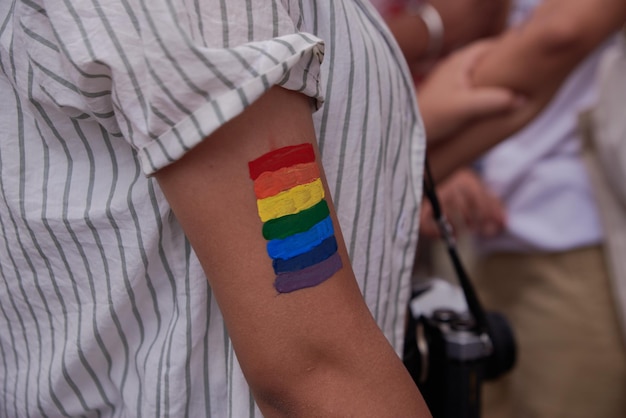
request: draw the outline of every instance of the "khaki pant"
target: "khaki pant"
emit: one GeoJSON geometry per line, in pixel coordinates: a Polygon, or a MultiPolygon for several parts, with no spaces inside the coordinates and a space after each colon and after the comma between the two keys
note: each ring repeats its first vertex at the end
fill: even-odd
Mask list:
{"type": "Polygon", "coordinates": [[[601,248],[594,247],[561,253],[536,255],[502,254],[491,256],[479,262],[474,277],[479,295],[486,308],[497,310],[505,314],[514,328],[518,345],[518,360],[514,371],[497,381],[486,383],[483,388],[483,418],[626,418],[626,352],[620,334],[601,248]]]}

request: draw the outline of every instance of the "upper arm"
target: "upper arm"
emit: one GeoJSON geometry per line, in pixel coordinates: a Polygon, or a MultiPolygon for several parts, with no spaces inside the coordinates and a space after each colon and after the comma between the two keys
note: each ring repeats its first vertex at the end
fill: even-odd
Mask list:
{"type": "MultiPolygon", "coordinates": [[[[322,296],[325,304],[338,302],[358,290],[349,278],[350,264],[342,248],[343,267],[335,277],[313,289],[297,291],[290,294],[282,294],[273,286],[276,276],[263,234],[263,224],[248,163],[274,150],[303,143],[313,144],[315,138],[307,100],[301,95],[276,88],[253,104],[239,116],[211,135],[179,161],[157,172],[156,177],[201,263],[222,311],[239,357],[244,366],[249,363],[248,357],[264,357],[265,344],[249,345],[248,340],[274,341],[272,349],[279,355],[286,355],[286,347],[280,348],[281,342],[306,341],[307,335],[301,332],[317,322],[329,319],[327,310],[315,305],[322,296]],[[305,307],[309,315],[299,318],[305,307]]],[[[324,199],[330,201],[327,188],[324,199]]],[[[336,225],[336,218],[333,213],[332,218],[336,225]]]]}
{"type": "MultiPolygon", "coordinates": [[[[296,285],[294,291],[287,293],[277,285],[277,276],[263,231],[263,223],[275,208],[280,216],[281,204],[299,206],[288,197],[280,197],[281,202],[269,202],[270,210],[257,204],[260,196],[248,164],[272,151],[299,144],[310,144],[316,149],[309,100],[302,95],[275,87],[232,121],[226,124],[177,162],[157,172],[156,177],[199,258],[223,314],[241,366],[262,407],[269,404],[296,411],[300,402],[324,409],[324,405],[340,410],[354,412],[366,407],[373,411],[378,407],[390,408],[389,400],[402,395],[403,408],[416,411],[417,398],[406,404],[406,395],[419,396],[406,377],[400,362],[373,320],[364,302],[353,274],[321,166],[316,158],[341,262],[340,269],[324,270],[331,275],[308,283],[311,287],[296,285]],[[377,380],[401,388],[396,394],[366,395],[370,399],[360,399],[377,380]],[[340,388],[352,394],[339,402],[340,388]]],[[[286,244],[297,253],[300,244],[286,244]]]]}

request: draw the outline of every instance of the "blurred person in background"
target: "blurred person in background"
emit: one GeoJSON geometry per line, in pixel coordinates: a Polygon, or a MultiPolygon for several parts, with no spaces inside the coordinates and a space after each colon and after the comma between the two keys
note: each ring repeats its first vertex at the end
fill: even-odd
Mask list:
{"type": "MultiPolygon", "coordinates": [[[[454,2],[443,0],[422,1],[418,0],[372,0],[374,4],[385,20],[401,48],[414,77],[420,109],[423,118],[428,141],[432,142],[449,137],[474,120],[508,110],[511,106],[510,92],[489,86],[474,87],[471,79],[471,74],[474,66],[488,49],[492,41],[485,41],[500,33],[505,27],[510,5],[510,0],[465,0],[454,2]],[[476,45],[467,46],[480,40],[476,45]]],[[[447,179],[438,189],[442,207],[454,229],[463,252],[470,256],[471,252],[464,237],[469,231],[491,235],[501,230],[505,215],[501,204],[485,187],[473,167],[461,167],[447,179]]],[[[423,200],[420,215],[420,239],[415,269],[417,282],[431,275],[450,274],[445,267],[447,260],[439,264],[437,253],[438,228],[432,216],[432,209],[428,200],[423,200]]],[[[521,96],[515,99],[520,104],[521,96]]]]}
{"type": "Polygon", "coordinates": [[[603,248],[611,281],[611,291],[612,301],[616,309],[623,342],[626,347],[626,258],[626,191],[624,187],[626,176],[626,120],[625,116],[626,102],[626,26],[620,37],[605,53],[600,62],[598,72],[598,96],[596,102],[592,104],[591,108],[581,114],[580,121],[581,129],[584,140],[583,154],[590,177],[594,196],[596,200],[602,226],[604,231],[603,248]]]}
{"type": "Polygon", "coordinates": [[[403,52],[409,66],[417,77],[422,77],[429,68],[443,57],[475,40],[491,37],[499,33],[505,26],[510,0],[463,0],[452,2],[447,0],[371,0],[385,20],[403,52]]]}
{"type": "Polygon", "coordinates": [[[513,114],[478,122],[450,140],[431,146],[431,164],[437,178],[444,178],[462,161],[470,161],[502,140],[508,138],[480,160],[479,172],[492,193],[503,202],[506,215],[504,231],[496,237],[479,239],[481,255],[474,277],[480,295],[487,307],[505,313],[515,329],[519,347],[518,363],[512,373],[500,381],[485,385],[484,417],[622,417],[626,415],[626,358],[616,302],[609,276],[603,244],[612,231],[603,229],[581,152],[582,143],[578,123],[579,114],[594,103],[596,96],[597,67],[606,49],[615,39],[616,33],[626,20],[626,3],[616,1],[562,0],[530,1],[519,0],[513,4],[510,29],[498,38],[473,71],[472,80],[478,85],[508,86],[524,96],[527,103],[513,114]]]}

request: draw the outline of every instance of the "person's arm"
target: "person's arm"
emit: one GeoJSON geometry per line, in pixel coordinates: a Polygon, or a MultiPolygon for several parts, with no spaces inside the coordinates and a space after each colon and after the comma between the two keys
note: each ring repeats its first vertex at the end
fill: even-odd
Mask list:
{"type": "Polygon", "coordinates": [[[524,103],[523,97],[515,94],[511,89],[493,86],[474,86],[472,82],[473,69],[483,55],[487,54],[493,43],[491,40],[484,40],[473,44],[459,50],[440,62],[417,88],[417,97],[421,114],[423,121],[429,146],[456,134],[468,124],[477,119],[495,115],[500,115],[515,109],[524,103]]]}
{"type": "Polygon", "coordinates": [[[508,30],[474,69],[473,80],[476,85],[491,85],[511,88],[523,95],[526,104],[514,112],[475,123],[461,134],[430,148],[431,165],[436,179],[446,176],[456,168],[470,162],[488,149],[526,125],[546,106],[567,76],[589,53],[623,25],[626,20],[626,2],[611,0],[546,0],[535,11],[532,17],[520,27],[508,30]]]}
{"type": "Polygon", "coordinates": [[[306,279],[295,286],[296,290],[281,287],[269,255],[268,242],[262,233],[263,225],[261,215],[280,206],[276,202],[261,210],[256,203],[265,196],[255,189],[254,170],[247,164],[273,151],[300,144],[312,144],[317,155],[309,98],[275,86],[235,119],[226,124],[177,162],[157,172],[156,177],[200,260],[225,319],[227,327],[244,374],[264,415],[268,417],[342,417],[351,416],[374,417],[425,417],[429,414],[415,385],[373,319],[363,299],[354,277],[321,166],[316,159],[324,187],[342,267],[337,271],[326,269],[332,276],[318,284],[306,279]]]}
{"type": "Polygon", "coordinates": [[[439,15],[442,26],[442,40],[431,40],[428,27],[422,16],[418,12],[418,8],[409,6],[404,10],[385,17],[386,22],[399,45],[409,65],[413,66],[425,60],[433,59],[431,48],[433,42],[441,42],[440,50],[436,52],[438,56],[443,56],[461,46],[480,38],[491,36],[499,32],[503,28],[510,1],[506,0],[464,0],[460,1],[440,0],[431,0],[426,3],[431,5],[439,15]]]}

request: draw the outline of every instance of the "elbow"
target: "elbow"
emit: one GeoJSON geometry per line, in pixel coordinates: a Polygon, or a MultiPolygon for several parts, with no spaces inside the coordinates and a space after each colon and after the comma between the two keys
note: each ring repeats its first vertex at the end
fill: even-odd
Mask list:
{"type": "Polygon", "coordinates": [[[264,345],[260,344],[248,355],[238,355],[244,375],[254,395],[255,399],[265,416],[272,417],[284,417],[293,416],[295,411],[301,410],[303,400],[313,393],[307,393],[320,372],[327,369],[329,360],[322,349],[315,350],[315,343],[304,338],[297,340],[275,340],[273,344],[264,345]]]}
{"type": "Polygon", "coordinates": [[[261,364],[246,371],[246,378],[251,388],[257,403],[265,416],[270,417],[284,417],[301,416],[303,411],[315,404],[316,410],[323,409],[325,400],[320,389],[324,382],[333,381],[329,376],[331,368],[321,358],[316,361],[312,361],[300,363],[292,363],[288,362],[282,364],[275,362],[261,364]]]}

